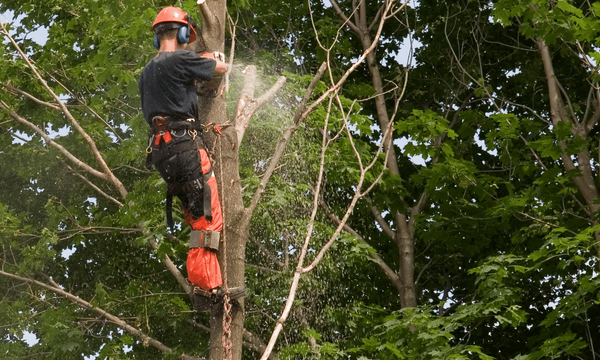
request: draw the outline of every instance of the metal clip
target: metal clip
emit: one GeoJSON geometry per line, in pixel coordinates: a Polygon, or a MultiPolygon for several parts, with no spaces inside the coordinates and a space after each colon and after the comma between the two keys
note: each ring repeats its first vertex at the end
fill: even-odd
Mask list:
{"type": "Polygon", "coordinates": [[[148,154],[152,153],[152,143],[155,137],[155,135],[152,135],[149,140],[148,146],[146,150],[147,155],[148,154]]]}
{"type": "Polygon", "coordinates": [[[192,140],[196,140],[195,139],[197,135],[197,131],[195,130],[188,130],[188,132],[190,135],[191,137],[192,135],[192,140]]]}
{"type": "Polygon", "coordinates": [[[205,125],[204,126],[204,132],[208,132],[212,130],[214,127],[215,126],[214,123],[209,123],[205,125]]]}

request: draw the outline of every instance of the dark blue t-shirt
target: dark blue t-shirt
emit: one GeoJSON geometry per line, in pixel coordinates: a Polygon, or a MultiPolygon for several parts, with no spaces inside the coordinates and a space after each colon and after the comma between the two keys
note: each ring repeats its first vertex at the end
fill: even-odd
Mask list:
{"type": "Polygon", "coordinates": [[[215,60],[204,58],[194,52],[186,50],[177,50],[172,52],[161,52],[144,67],[139,80],[139,88],[143,113],[146,121],[150,124],[153,117],[159,115],[168,115],[180,118],[198,118],[197,96],[194,84],[194,79],[207,81],[212,78],[216,64],[215,60]]]}

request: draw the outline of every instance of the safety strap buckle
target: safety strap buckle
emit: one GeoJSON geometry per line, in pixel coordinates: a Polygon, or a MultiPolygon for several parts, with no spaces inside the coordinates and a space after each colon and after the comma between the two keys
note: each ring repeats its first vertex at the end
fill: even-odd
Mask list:
{"type": "Polygon", "coordinates": [[[172,141],[172,137],[169,131],[170,130],[166,118],[162,116],[156,116],[152,118],[156,131],[155,129],[156,134],[154,145],[158,147],[162,138],[167,144],[172,141]]]}
{"type": "Polygon", "coordinates": [[[219,248],[220,234],[219,232],[204,230],[192,230],[190,235],[190,239],[189,248],[207,248],[217,251],[219,248]]]}

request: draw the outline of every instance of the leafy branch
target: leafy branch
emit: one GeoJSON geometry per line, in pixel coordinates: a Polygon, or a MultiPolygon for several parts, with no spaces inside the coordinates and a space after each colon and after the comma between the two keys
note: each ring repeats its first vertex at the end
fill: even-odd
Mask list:
{"type": "MultiPolygon", "coordinates": [[[[50,279],[51,286],[33,279],[20,276],[0,270],[0,276],[21,282],[37,286],[53,292],[86,309],[95,312],[117,326],[140,339],[145,344],[147,344],[165,353],[172,353],[172,349],[171,349],[159,341],[151,337],[132,326],[120,318],[100,308],[94,306],[88,302],[60,288],[60,286],[50,279]]],[[[201,360],[204,358],[182,354],[177,357],[182,360],[201,360]]]]}
{"type": "Polygon", "coordinates": [[[57,149],[72,162],[87,172],[93,175],[109,182],[113,185],[124,199],[127,195],[127,191],[122,183],[112,172],[105,161],[92,138],[81,126],[72,114],[67,107],[45,81],[31,61],[25,54],[13,38],[9,33],[4,24],[0,21],[1,32],[8,38],[23,60],[34,74],[38,81],[46,90],[56,102],[56,105],[47,103],[44,105],[54,109],[59,110],[64,114],[72,125],[84,139],[103,171],[97,170],[79,160],[63,147],[50,139],[41,128],[20,116],[15,112],[3,101],[0,102],[0,107],[8,112],[14,120],[32,129],[46,140],[49,144],[57,149]]]}

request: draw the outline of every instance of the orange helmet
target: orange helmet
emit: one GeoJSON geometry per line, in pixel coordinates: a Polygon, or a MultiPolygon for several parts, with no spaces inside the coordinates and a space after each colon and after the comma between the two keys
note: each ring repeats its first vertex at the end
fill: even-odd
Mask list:
{"type": "Polygon", "coordinates": [[[155,31],[155,27],[159,24],[164,23],[179,23],[189,29],[188,33],[189,37],[188,44],[196,40],[196,33],[194,28],[192,24],[191,18],[185,12],[179,8],[175,7],[166,7],[160,11],[153,23],[152,30],[155,31]]]}

